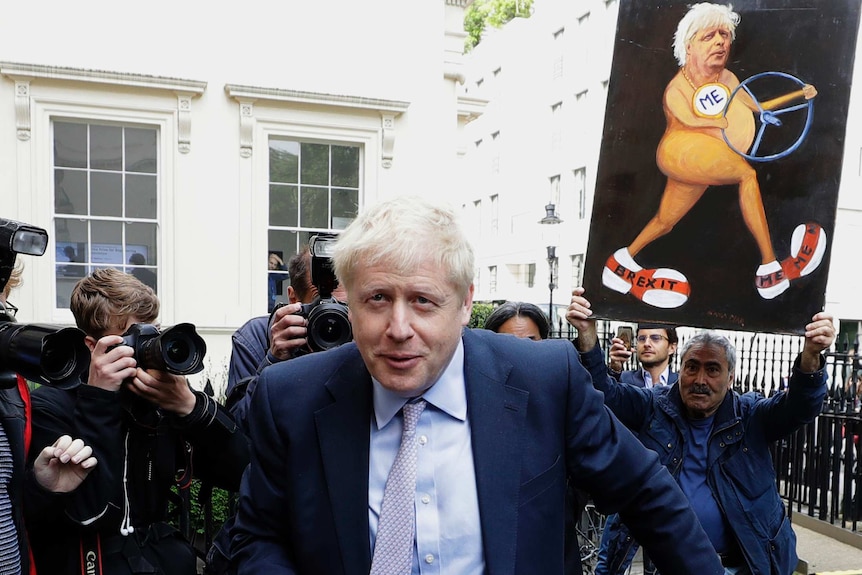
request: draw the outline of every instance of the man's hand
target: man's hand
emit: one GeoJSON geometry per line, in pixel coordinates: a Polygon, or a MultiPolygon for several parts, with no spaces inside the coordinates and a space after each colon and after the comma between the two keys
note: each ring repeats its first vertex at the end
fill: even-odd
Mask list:
{"type": "Polygon", "coordinates": [[[121,345],[123,338],[116,335],[109,335],[98,340],[92,350],[87,384],[93,386],[115,392],[119,390],[123,381],[134,376],[137,370],[134,355],[134,350],[131,346],[121,345]]]}
{"type": "Polygon", "coordinates": [[[611,341],[612,345],[609,351],[609,367],[616,372],[621,372],[624,364],[630,360],[633,354],[626,346],[622,339],[615,337],[611,341]]]}
{"type": "Polygon", "coordinates": [[[579,351],[584,352],[591,350],[598,344],[598,340],[597,329],[595,320],[591,319],[592,314],[590,302],[583,295],[585,291],[583,287],[579,286],[572,290],[571,301],[566,313],[566,319],[578,332],[578,339],[577,344],[579,351]]]}
{"type": "Polygon", "coordinates": [[[804,346],[800,358],[800,368],[803,373],[812,373],[816,371],[820,368],[820,354],[831,346],[835,339],[835,329],[832,315],[825,312],[820,312],[812,317],[812,322],[806,325],[804,346]]]}
{"type": "Polygon", "coordinates": [[[69,435],[63,435],[51,446],[45,447],[39,454],[34,463],[34,474],[38,483],[47,490],[58,493],[64,493],[72,491],[78,487],[97,464],[97,459],[92,456],[92,449],[80,439],[73,440],[69,435]]]}
{"type": "Polygon", "coordinates": [[[301,303],[294,303],[280,307],[275,313],[270,328],[270,343],[269,354],[282,361],[290,358],[295,350],[307,344],[307,320],[295,314],[301,310],[301,303]]]}
{"type": "Polygon", "coordinates": [[[179,416],[188,416],[195,407],[196,399],[185,377],[153,369],[147,370],[138,369],[135,377],[130,381],[129,388],[136,394],[163,409],[179,416]]]}

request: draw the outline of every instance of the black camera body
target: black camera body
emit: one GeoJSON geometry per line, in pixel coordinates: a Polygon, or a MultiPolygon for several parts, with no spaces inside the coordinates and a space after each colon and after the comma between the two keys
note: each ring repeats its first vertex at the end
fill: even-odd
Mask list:
{"type": "MultiPolygon", "coordinates": [[[[64,389],[68,389],[80,384],[80,376],[89,366],[90,354],[85,342],[85,333],[78,328],[44,324],[18,324],[6,305],[0,302],[0,388],[12,388],[17,384],[17,373],[31,381],[64,389]]],[[[18,254],[40,256],[44,254],[48,241],[48,234],[44,229],[17,221],[0,218],[0,293],[4,290],[11,276],[18,254]]]]}
{"type": "MultiPolygon", "coordinates": [[[[321,233],[310,236],[309,247],[311,258],[311,280],[319,294],[312,302],[303,304],[297,315],[306,318],[308,322],[306,339],[310,350],[314,352],[327,350],[339,346],[352,340],[353,336],[346,303],[338,301],[332,294],[339,284],[332,267],[331,254],[337,235],[321,233]]],[[[283,303],[278,305],[272,313],[284,305],[283,303]]]]}
{"type": "Polygon", "coordinates": [[[206,353],[206,342],[196,333],[194,324],[182,323],[161,331],[152,324],[137,323],[130,326],[123,336],[123,345],[133,347],[137,366],[144,370],[153,369],[167,372],[178,375],[185,375],[197,373],[203,370],[203,360],[206,353]]]}

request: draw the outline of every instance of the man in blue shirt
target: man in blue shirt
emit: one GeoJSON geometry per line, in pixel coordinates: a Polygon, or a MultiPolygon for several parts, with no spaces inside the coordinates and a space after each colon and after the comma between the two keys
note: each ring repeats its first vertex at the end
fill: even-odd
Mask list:
{"type": "Polygon", "coordinates": [[[336,276],[346,285],[354,340],[339,347],[282,362],[261,372],[248,419],[253,456],[243,481],[232,543],[233,562],[239,573],[355,575],[377,573],[426,573],[469,575],[563,575],[567,480],[591,493],[600,509],[619,513],[665,573],[710,575],[723,573],[720,561],[684,495],[663,466],[605,408],[569,341],[535,341],[466,328],[472,307],[474,260],[472,250],[451,209],[418,198],[400,196],[367,208],[338,238],[333,256],[336,276]],[[407,519],[402,546],[390,546],[390,510],[397,500],[409,504],[395,519],[407,519]],[[398,568],[380,568],[381,560],[402,559],[398,568]]]}
{"type": "Polygon", "coordinates": [[[581,288],[576,288],[566,317],[580,332],[576,344],[583,363],[592,375],[593,385],[604,394],[604,402],[626,427],[637,433],[642,443],[657,454],[682,487],[729,575],[782,575],[792,573],[797,564],[796,539],[776,486],[770,445],[816,419],[826,394],[826,362],[821,353],[832,345],[836,336],[832,316],[824,312],[817,313],[805,327],[804,347],[795,362],[788,389],[766,398],[755,391],[739,395],[733,389],[737,353],[728,339],[708,330],[688,340],[681,351],[680,381],[672,386],[643,389],[630,385],[620,385],[607,374],[589,304],[581,288]]]}

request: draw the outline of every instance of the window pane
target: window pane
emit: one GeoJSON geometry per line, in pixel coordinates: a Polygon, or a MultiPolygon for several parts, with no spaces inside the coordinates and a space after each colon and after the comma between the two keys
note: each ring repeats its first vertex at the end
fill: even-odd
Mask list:
{"type": "Polygon", "coordinates": [[[125,217],[155,219],[157,214],[157,180],[156,176],[129,174],[126,177],[126,202],[125,217]]]}
{"type": "Polygon", "coordinates": [[[345,229],[350,222],[358,216],[358,190],[333,189],[332,194],[332,218],[331,227],[334,229],[345,229]]]}
{"type": "MultiPolygon", "coordinates": [[[[360,171],[361,146],[298,142],[272,138],[269,142],[270,159],[269,224],[270,255],[276,253],[287,265],[291,255],[298,248],[307,244],[310,235],[324,231],[334,231],[343,229],[358,216],[361,184],[360,171]],[[282,244],[290,242],[291,247],[282,244]]],[[[275,293],[271,287],[268,294],[270,305],[281,296],[275,293]]],[[[268,270],[268,277],[272,286],[272,277],[278,270],[268,270]]]]}
{"type": "Polygon", "coordinates": [[[301,146],[301,179],[300,183],[306,185],[329,185],[329,146],[322,144],[311,144],[303,143],[301,146]]]}
{"type": "Polygon", "coordinates": [[[122,217],[122,175],[117,173],[91,172],[91,196],[92,200],[91,211],[91,215],[122,217]]]}
{"type": "Polygon", "coordinates": [[[76,219],[56,218],[55,223],[55,250],[56,272],[57,306],[68,307],[69,303],[69,296],[77,280],[88,273],[89,269],[86,264],[88,257],[87,222],[76,219]]]}
{"type": "Polygon", "coordinates": [[[270,140],[270,182],[294,183],[298,183],[298,171],[300,146],[298,142],[293,142],[278,140],[270,140]]]}
{"type": "Polygon", "coordinates": [[[268,312],[272,311],[276,304],[289,302],[287,289],[289,276],[287,272],[287,264],[290,258],[296,253],[298,245],[296,232],[291,232],[270,230],[269,238],[267,284],[268,312]]]}
{"type": "Polygon", "coordinates": [[[158,276],[158,154],[158,129],[154,127],[127,127],[65,122],[54,122],[54,180],[56,302],[59,307],[68,307],[70,293],[77,279],[95,269],[109,267],[131,272],[155,290],[158,276]],[[134,218],[143,222],[125,223],[123,218],[134,218]]]}
{"type": "Polygon", "coordinates": [[[91,226],[92,238],[91,259],[93,264],[121,264],[125,263],[124,255],[122,247],[122,222],[92,221],[91,226]]]}
{"type": "Polygon", "coordinates": [[[307,228],[327,228],[329,219],[328,216],[328,195],[326,189],[302,187],[301,192],[300,226],[307,228]]]}
{"type": "MultiPolygon", "coordinates": [[[[155,293],[158,293],[157,284],[157,268],[139,267],[129,267],[124,270],[135,277],[145,285],[149,286],[155,293]]],[[[136,260],[140,254],[133,254],[132,258],[136,260]]]]}
{"type": "Polygon", "coordinates": [[[114,170],[118,171],[122,169],[122,131],[121,127],[92,125],[90,127],[90,169],[97,169],[114,170]]]}
{"type": "Polygon", "coordinates": [[[83,124],[77,124],[61,122],[54,122],[54,166],[87,168],[87,126],[83,124]]]}
{"type": "Polygon", "coordinates": [[[125,225],[126,235],[126,253],[125,261],[132,264],[139,265],[158,265],[157,252],[157,236],[158,228],[155,223],[140,223],[136,222],[125,225]],[[143,257],[143,262],[137,257],[135,262],[131,262],[131,256],[136,253],[143,257]]]}
{"type": "Polygon", "coordinates": [[[358,188],[359,166],[359,147],[332,146],[332,180],[331,185],[358,188]]]}
{"type": "Polygon", "coordinates": [[[87,175],[86,171],[55,169],[55,212],[65,214],[74,214],[85,215],[88,213],[87,190],[87,175]]]}
{"type": "Polygon", "coordinates": [[[270,196],[269,200],[270,212],[269,224],[272,226],[298,226],[298,190],[296,186],[290,186],[270,184],[270,196]]]}
{"type": "Polygon", "coordinates": [[[292,231],[270,230],[268,234],[268,252],[277,254],[284,261],[285,267],[291,256],[297,253],[299,244],[297,232],[292,231]]]}
{"type": "Polygon", "coordinates": [[[128,171],[154,174],[157,170],[157,153],[156,130],[152,129],[130,128],[125,128],[125,170],[128,171]]]}

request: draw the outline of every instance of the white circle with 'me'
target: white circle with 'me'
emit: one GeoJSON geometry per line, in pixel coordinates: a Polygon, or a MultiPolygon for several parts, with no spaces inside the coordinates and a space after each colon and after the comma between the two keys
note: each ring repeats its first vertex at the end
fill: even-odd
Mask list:
{"type": "Polygon", "coordinates": [[[726,85],[717,82],[705,84],[696,90],[693,97],[693,109],[698,116],[710,118],[716,118],[721,117],[728,102],[730,95],[730,91],[726,85]]]}

